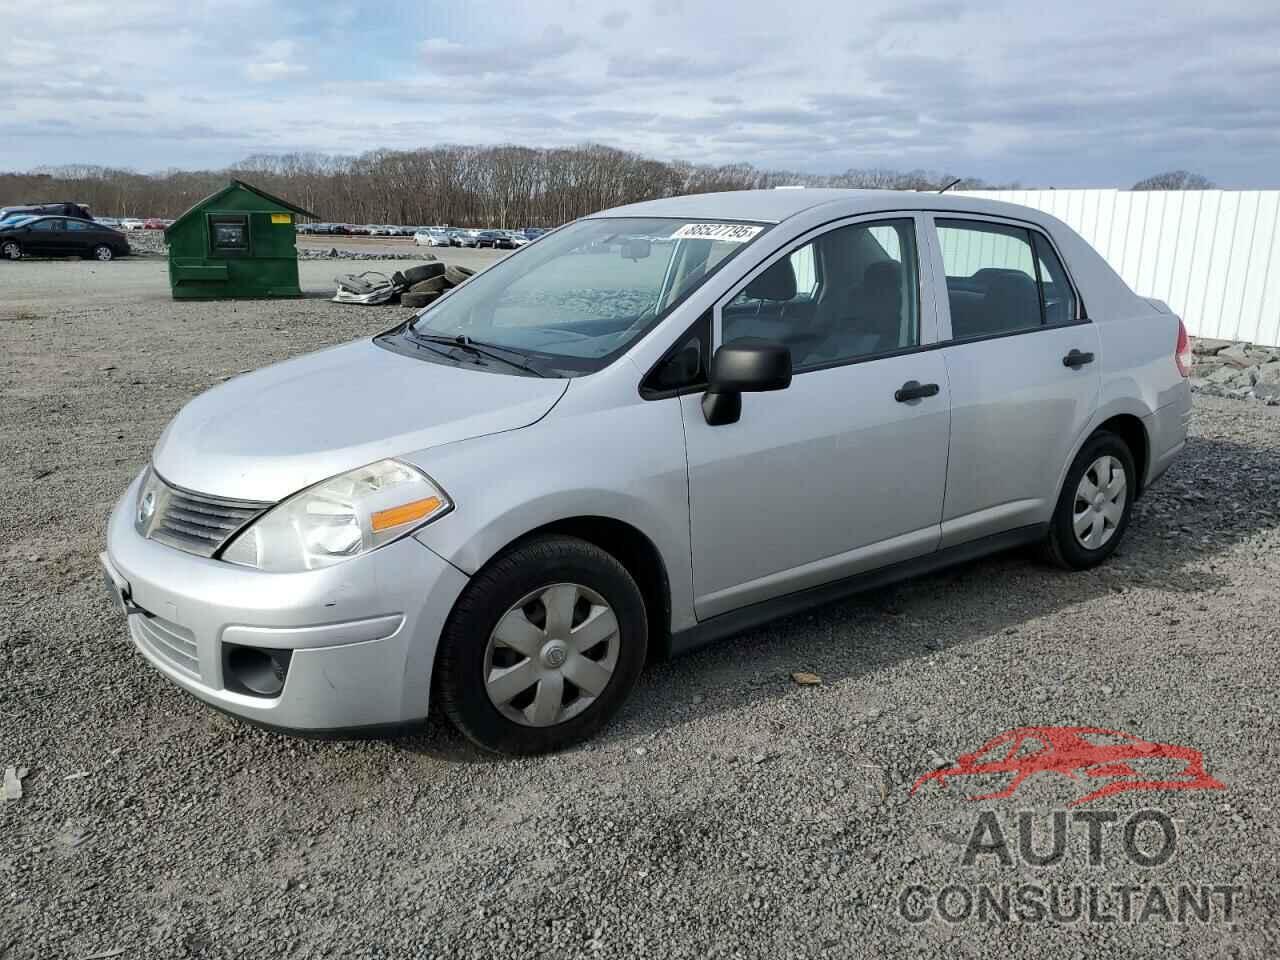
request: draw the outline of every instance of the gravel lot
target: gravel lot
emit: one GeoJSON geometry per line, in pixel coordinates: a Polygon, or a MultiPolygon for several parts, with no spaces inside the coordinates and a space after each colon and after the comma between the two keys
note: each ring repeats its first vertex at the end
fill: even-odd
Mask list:
{"type": "MultiPolygon", "coordinates": [[[[325,302],[172,303],[161,259],[0,264],[0,766],[27,767],[22,798],[0,802],[0,957],[803,957],[826,956],[1260,957],[1280,954],[1280,843],[1277,836],[1277,585],[1280,568],[1280,408],[1198,395],[1191,446],[1170,474],[1141,501],[1119,556],[1095,572],[1067,575],[1014,552],[782,621],[648,671],[622,717],[595,742],[561,756],[515,761],[481,755],[436,720],[419,737],[355,742],[300,741],[256,729],[204,707],[145,666],[103,593],[96,561],[110,505],[142,465],[164,424],[190,396],[237,372],[391,326],[406,311],[325,302]],[[1177,825],[1176,851],[1162,866],[1140,867],[1124,855],[1117,825],[1105,837],[1103,867],[1087,865],[1083,828],[1073,827],[1064,859],[1052,866],[960,860],[982,810],[996,811],[1016,841],[1016,810],[1034,813],[1038,850],[1049,846],[1050,817],[1083,791],[1064,776],[1038,775],[1008,800],[968,802],[961,787],[907,793],[915,778],[1017,725],[1101,725],[1200,750],[1225,791],[1125,792],[1075,809],[1164,811],[1177,825]],[[898,897],[911,883],[937,890],[948,884],[1239,886],[1232,916],[1187,922],[909,921],[898,897]],[[821,675],[821,686],[796,685],[794,670],[821,675]]],[[[333,264],[304,262],[303,286],[329,294],[333,264]]],[[[444,254],[474,264],[472,250],[444,254]]]]}

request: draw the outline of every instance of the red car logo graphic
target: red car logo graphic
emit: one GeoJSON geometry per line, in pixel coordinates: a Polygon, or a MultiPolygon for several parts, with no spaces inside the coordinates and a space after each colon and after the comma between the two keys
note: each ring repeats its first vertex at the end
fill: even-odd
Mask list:
{"type": "Polygon", "coordinates": [[[1016,728],[996,736],[974,752],[960,755],[955,764],[918,777],[910,791],[911,796],[925,783],[936,780],[944,789],[952,778],[979,775],[1010,777],[1005,788],[968,799],[986,800],[1010,797],[1032,775],[1045,772],[1058,773],[1072,780],[1105,781],[1101,786],[1070,802],[1069,807],[1130,790],[1226,789],[1224,784],[1206,773],[1202,752],[1191,748],[1148,741],[1127,733],[1096,727],[1049,726],[1016,728]],[[1175,767],[1166,778],[1152,778],[1135,767],[1147,768],[1154,766],[1175,767]]]}

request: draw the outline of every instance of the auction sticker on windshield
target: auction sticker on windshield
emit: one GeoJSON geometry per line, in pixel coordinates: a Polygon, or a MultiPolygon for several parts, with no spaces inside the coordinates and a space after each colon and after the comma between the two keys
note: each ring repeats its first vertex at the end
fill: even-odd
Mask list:
{"type": "Polygon", "coordinates": [[[702,239],[716,241],[737,243],[751,241],[763,228],[759,226],[727,223],[690,223],[682,226],[671,235],[671,239],[702,239]]]}

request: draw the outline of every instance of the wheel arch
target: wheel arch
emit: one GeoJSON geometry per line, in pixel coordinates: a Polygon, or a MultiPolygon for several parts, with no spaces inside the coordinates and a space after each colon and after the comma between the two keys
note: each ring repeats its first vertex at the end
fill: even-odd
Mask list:
{"type": "Polygon", "coordinates": [[[1134,500],[1138,499],[1144,492],[1146,474],[1150,460],[1150,439],[1143,421],[1138,417],[1130,413],[1123,413],[1112,416],[1101,423],[1090,432],[1089,437],[1101,431],[1110,432],[1120,437],[1129,449],[1135,463],[1136,471],[1134,500]]]}
{"type": "Polygon", "coordinates": [[[531,529],[514,538],[492,553],[482,566],[487,566],[517,546],[539,537],[559,535],[575,537],[603,549],[619,561],[637,583],[644,601],[648,622],[648,636],[650,656],[663,653],[668,649],[671,629],[671,591],[669,574],[660,551],[648,535],[632,524],[617,518],[599,515],[580,515],[553,520],[531,529]]]}

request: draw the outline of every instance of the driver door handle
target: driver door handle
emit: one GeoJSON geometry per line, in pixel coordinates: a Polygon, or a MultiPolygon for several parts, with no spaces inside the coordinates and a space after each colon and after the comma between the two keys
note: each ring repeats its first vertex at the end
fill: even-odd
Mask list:
{"type": "Polygon", "coordinates": [[[1072,348],[1062,361],[1064,366],[1074,369],[1078,369],[1081,367],[1094,361],[1094,354],[1091,352],[1085,352],[1072,348]]]}
{"type": "Polygon", "coordinates": [[[937,383],[922,384],[915,380],[909,380],[896,391],[894,395],[895,400],[899,402],[907,402],[937,395],[940,389],[937,383]]]}

